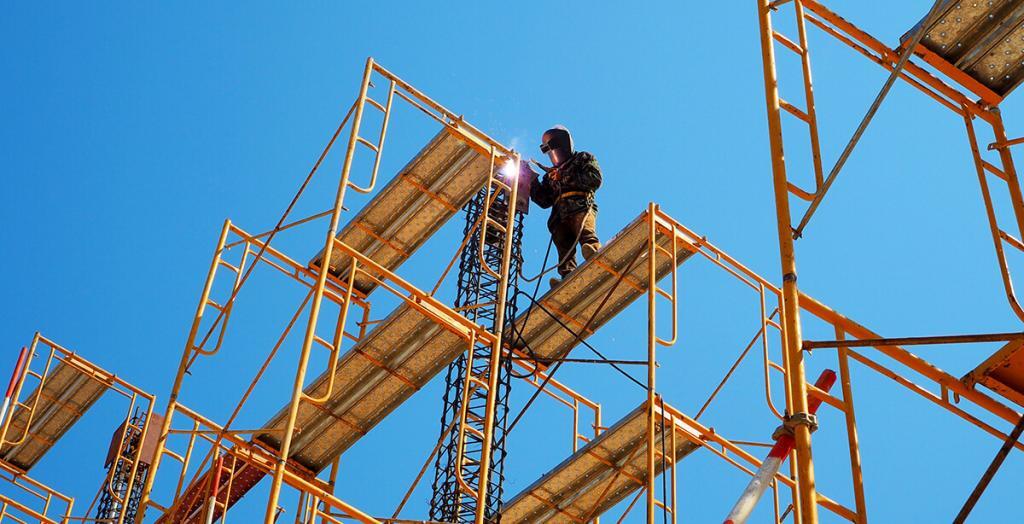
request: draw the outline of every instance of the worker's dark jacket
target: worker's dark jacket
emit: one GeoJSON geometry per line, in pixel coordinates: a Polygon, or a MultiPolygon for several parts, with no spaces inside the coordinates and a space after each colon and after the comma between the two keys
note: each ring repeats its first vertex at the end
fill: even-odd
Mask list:
{"type": "Polygon", "coordinates": [[[532,200],[543,209],[554,207],[547,222],[549,231],[553,231],[556,225],[568,216],[591,209],[596,213],[597,209],[594,199],[594,193],[602,184],[602,175],[598,162],[592,154],[580,151],[559,167],[531,185],[530,194],[532,200]]]}

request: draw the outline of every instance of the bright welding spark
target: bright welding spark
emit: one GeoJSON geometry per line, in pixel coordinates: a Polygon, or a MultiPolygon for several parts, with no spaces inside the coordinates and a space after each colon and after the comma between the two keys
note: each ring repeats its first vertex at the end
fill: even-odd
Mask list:
{"type": "Polygon", "coordinates": [[[499,170],[500,174],[507,180],[511,180],[518,176],[519,168],[518,164],[514,158],[510,158],[499,170]]]}

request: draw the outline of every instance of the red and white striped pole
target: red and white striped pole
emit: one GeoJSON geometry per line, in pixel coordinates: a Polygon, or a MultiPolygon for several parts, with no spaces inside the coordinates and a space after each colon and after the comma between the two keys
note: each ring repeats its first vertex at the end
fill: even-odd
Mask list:
{"type": "Polygon", "coordinates": [[[28,352],[27,347],[22,347],[14,370],[11,377],[3,402],[2,407],[0,407],[0,424],[2,424],[10,407],[13,395],[17,385],[20,380],[25,362],[27,358],[28,352]]]}
{"type": "MultiPolygon", "coordinates": [[[[789,434],[784,434],[779,437],[760,467],[725,520],[723,524],[744,524],[771,483],[783,463],[794,447],[794,437],[789,434]]],[[[831,370],[824,370],[815,383],[815,387],[824,391],[828,392],[836,381],[836,373],[831,370]]],[[[808,399],[808,412],[814,414],[823,402],[820,398],[813,397],[808,399]]]]}
{"type": "Polygon", "coordinates": [[[206,518],[206,524],[211,524],[215,521],[216,505],[219,493],[220,481],[223,468],[223,462],[224,456],[222,455],[217,458],[213,472],[211,494],[208,500],[208,504],[206,518]]]}

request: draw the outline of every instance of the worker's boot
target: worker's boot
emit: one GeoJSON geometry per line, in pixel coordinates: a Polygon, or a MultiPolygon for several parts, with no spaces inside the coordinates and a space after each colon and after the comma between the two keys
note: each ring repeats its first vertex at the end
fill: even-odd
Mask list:
{"type": "Polygon", "coordinates": [[[581,251],[582,255],[585,260],[590,260],[601,248],[601,243],[591,243],[589,244],[583,244],[581,247],[581,251]]]}
{"type": "Polygon", "coordinates": [[[558,277],[551,277],[549,280],[549,284],[551,288],[555,288],[556,287],[562,282],[562,278],[558,277]]]}

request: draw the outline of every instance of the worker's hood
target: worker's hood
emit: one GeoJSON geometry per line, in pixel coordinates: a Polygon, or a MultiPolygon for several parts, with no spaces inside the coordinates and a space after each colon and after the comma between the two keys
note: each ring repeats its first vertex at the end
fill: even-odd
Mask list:
{"type": "Polygon", "coordinates": [[[574,147],[572,137],[568,129],[561,125],[557,125],[552,128],[544,132],[542,136],[542,142],[540,146],[541,152],[547,154],[554,167],[558,167],[574,155],[574,147]]]}

